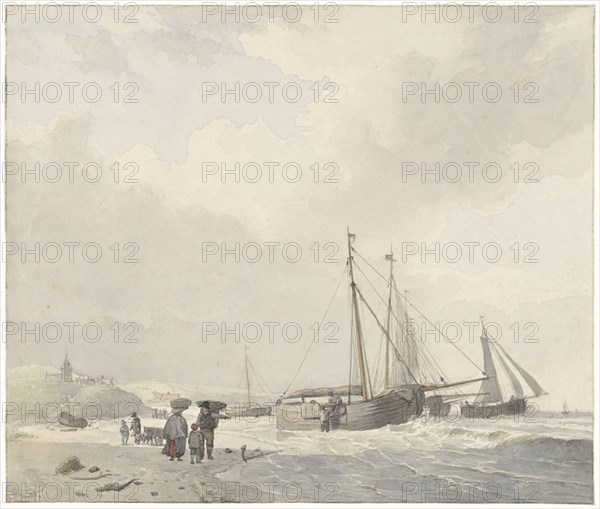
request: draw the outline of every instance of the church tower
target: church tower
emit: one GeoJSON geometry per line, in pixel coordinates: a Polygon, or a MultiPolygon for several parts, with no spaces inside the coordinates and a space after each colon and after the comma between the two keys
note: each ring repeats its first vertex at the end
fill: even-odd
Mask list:
{"type": "Polygon", "coordinates": [[[72,369],[69,361],[68,360],[67,354],[65,354],[65,358],[61,367],[61,381],[66,382],[71,382],[73,381],[72,376],[72,369]]]}

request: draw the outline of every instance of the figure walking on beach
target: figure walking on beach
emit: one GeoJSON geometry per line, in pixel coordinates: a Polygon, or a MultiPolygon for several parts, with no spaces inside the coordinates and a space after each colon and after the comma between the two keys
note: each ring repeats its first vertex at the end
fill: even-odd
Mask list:
{"type": "Polygon", "coordinates": [[[132,423],[130,429],[133,432],[134,436],[134,440],[135,444],[140,444],[141,440],[141,434],[142,430],[141,421],[136,412],[133,412],[131,415],[132,419],[132,423]]]}
{"type": "Polygon", "coordinates": [[[203,439],[200,431],[195,423],[190,426],[192,430],[189,435],[188,442],[190,449],[191,464],[197,463],[201,463],[201,444],[203,439]]]}
{"type": "Polygon", "coordinates": [[[121,420],[120,432],[122,445],[127,445],[128,440],[129,436],[129,429],[125,421],[121,420]]]}
{"type": "Polygon", "coordinates": [[[207,458],[211,460],[213,459],[212,453],[214,446],[214,429],[218,426],[217,419],[222,417],[218,414],[211,413],[208,400],[202,402],[197,402],[200,409],[196,422],[199,428],[201,436],[200,445],[200,459],[204,459],[204,442],[206,442],[206,446],[207,458]]]}
{"type": "Polygon", "coordinates": [[[162,453],[167,455],[172,462],[176,457],[178,461],[182,461],[181,457],[185,454],[186,443],[186,439],[188,435],[188,425],[186,420],[181,414],[184,409],[174,409],[172,414],[168,419],[163,430],[163,436],[166,440],[162,453]]]}

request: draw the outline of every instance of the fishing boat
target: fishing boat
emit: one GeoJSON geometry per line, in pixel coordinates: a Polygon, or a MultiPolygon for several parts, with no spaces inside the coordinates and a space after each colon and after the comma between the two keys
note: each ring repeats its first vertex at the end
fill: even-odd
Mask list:
{"type": "Polygon", "coordinates": [[[66,426],[69,428],[77,428],[82,429],[88,426],[88,421],[84,418],[77,418],[72,415],[68,412],[63,410],[60,414],[58,421],[61,425],[66,426]]]}
{"type": "MultiPolygon", "coordinates": [[[[347,229],[347,244],[348,248],[347,269],[351,306],[350,315],[351,345],[349,377],[347,385],[332,387],[322,387],[302,389],[287,394],[287,389],[277,402],[274,409],[278,429],[290,431],[315,431],[320,429],[320,415],[323,410],[328,412],[330,430],[349,430],[353,431],[375,429],[390,425],[402,424],[422,414],[426,400],[425,392],[467,383],[450,384],[443,380],[438,383],[426,382],[422,383],[413,375],[409,383],[392,387],[388,371],[386,385],[381,391],[374,390],[367,358],[362,319],[362,312],[370,314],[383,334],[383,340],[386,344],[387,364],[391,365],[391,355],[410,372],[408,364],[391,338],[389,322],[387,327],[383,325],[369,304],[357,282],[355,275],[356,261],[353,254],[358,254],[352,245],[356,237],[347,229]],[[357,374],[352,372],[353,360],[357,367],[359,384],[352,384],[352,376],[357,374]],[[359,301],[363,304],[364,309],[359,308],[359,301]],[[323,402],[317,398],[326,398],[323,402]]],[[[308,351],[296,373],[297,375],[307,357],[308,351]]],[[[478,378],[469,382],[483,380],[478,378]]]]}
{"type": "Polygon", "coordinates": [[[386,337],[384,355],[383,392],[393,391],[414,392],[420,400],[417,417],[425,410],[430,417],[444,417],[449,415],[452,403],[463,401],[465,397],[475,395],[462,392],[459,387],[486,379],[487,374],[461,350],[455,342],[448,339],[435,323],[431,320],[410,301],[406,289],[402,293],[397,287],[394,272],[394,256],[392,247],[390,253],[385,255],[385,260],[391,264],[387,284],[387,309],[384,332],[386,337]],[[484,376],[459,381],[451,382],[424,342],[416,339],[415,334],[416,327],[412,315],[417,312],[423,322],[427,324],[471,363],[484,376]],[[398,353],[394,359],[390,354],[393,349],[398,353]],[[451,388],[451,393],[445,392],[451,388]]]}
{"type": "Polygon", "coordinates": [[[566,400],[563,404],[563,407],[561,413],[563,416],[567,416],[570,414],[570,410],[569,409],[566,400]]]}
{"type": "Polygon", "coordinates": [[[481,343],[483,351],[484,363],[484,370],[489,375],[488,379],[482,381],[479,392],[473,403],[465,402],[461,407],[462,416],[470,418],[496,418],[503,415],[516,415],[525,412],[527,405],[527,400],[547,394],[535,379],[510,356],[498,342],[490,340],[481,316],[482,330],[481,343]],[[496,361],[508,379],[508,391],[503,387],[497,367],[496,361]],[[526,394],[523,385],[527,386],[532,394],[526,394]],[[517,372],[521,379],[520,381],[517,372]]]}
{"type": "MultiPolygon", "coordinates": [[[[250,382],[250,374],[252,365],[248,357],[247,350],[247,346],[245,349],[244,377],[245,381],[245,392],[246,398],[243,403],[235,403],[229,406],[225,413],[228,417],[234,418],[237,417],[259,417],[271,415],[272,411],[272,407],[264,404],[258,404],[252,397],[252,392],[250,382]]],[[[259,378],[258,372],[253,369],[252,371],[256,378],[259,378]]]]}

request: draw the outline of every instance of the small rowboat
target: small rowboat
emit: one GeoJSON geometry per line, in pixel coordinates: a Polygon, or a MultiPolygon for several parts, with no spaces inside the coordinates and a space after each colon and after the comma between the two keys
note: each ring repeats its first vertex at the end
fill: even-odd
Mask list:
{"type": "Polygon", "coordinates": [[[59,416],[58,422],[62,425],[66,426],[70,428],[78,428],[82,429],[88,426],[88,421],[83,418],[76,418],[69,413],[65,411],[61,411],[60,418],[59,416]]]}

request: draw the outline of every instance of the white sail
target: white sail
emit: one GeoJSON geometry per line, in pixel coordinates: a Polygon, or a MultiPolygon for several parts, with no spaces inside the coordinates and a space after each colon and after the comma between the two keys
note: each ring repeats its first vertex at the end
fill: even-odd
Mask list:
{"type": "Polygon", "coordinates": [[[522,398],[524,395],[523,387],[522,386],[518,379],[508,365],[502,356],[499,355],[498,357],[500,361],[510,380],[513,390],[513,395],[517,398],[522,398]]]}
{"type": "Polygon", "coordinates": [[[502,397],[497,377],[496,369],[493,361],[489,341],[484,337],[480,337],[484,356],[484,369],[485,373],[489,378],[482,381],[478,396],[474,399],[478,403],[487,403],[502,402],[502,397]]]}
{"type": "Polygon", "coordinates": [[[540,396],[547,393],[543,389],[538,383],[530,374],[514,361],[502,347],[499,343],[498,345],[502,352],[508,359],[523,378],[533,392],[535,396],[540,396]]]}

